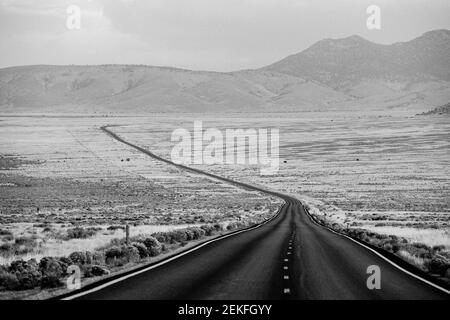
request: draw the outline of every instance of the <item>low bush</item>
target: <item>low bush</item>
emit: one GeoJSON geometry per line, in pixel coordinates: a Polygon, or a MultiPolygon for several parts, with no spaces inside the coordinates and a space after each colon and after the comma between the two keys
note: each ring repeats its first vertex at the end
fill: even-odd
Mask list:
{"type": "Polygon", "coordinates": [[[172,243],[172,237],[168,234],[170,233],[164,232],[160,232],[152,234],[153,237],[157,239],[160,243],[168,243],[166,244],[172,243]]]}
{"type": "Polygon", "coordinates": [[[105,259],[107,260],[109,259],[121,257],[122,253],[121,248],[117,246],[114,246],[106,250],[105,255],[105,259]]]}
{"type": "MultiPolygon", "coordinates": [[[[113,239],[110,244],[95,252],[81,251],[73,252],[67,257],[43,257],[38,265],[34,259],[28,261],[18,260],[13,262],[10,267],[0,267],[0,288],[8,290],[18,290],[31,289],[39,286],[43,288],[54,288],[63,285],[63,280],[67,273],[68,267],[73,264],[79,265],[85,277],[93,277],[109,274],[109,270],[103,266],[121,266],[131,262],[136,262],[149,256],[156,256],[167,250],[167,244],[178,243],[183,246],[189,241],[201,239],[224,230],[224,224],[206,224],[199,227],[191,227],[165,232],[156,233],[151,236],[136,236],[131,238],[131,245],[126,245],[124,239],[113,239]]],[[[15,243],[0,245],[0,251],[9,252],[15,252],[21,248],[30,248],[36,246],[36,240],[31,237],[16,238],[15,243]]],[[[68,238],[86,238],[94,235],[98,228],[84,228],[76,227],[68,230],[68,238]]],[[[248,226],[250,222],[243,222],[239,221],[228,224],[228,229],[232,230],[248,226]]],[[[116,226],[109,226],[108,230],[115,230],[116,226]]]]}
{"type": "Polygon", "coordinates": [[[27,261],[19,260],[12,262],[9,268],[9,272],[16,275],[19,284],[19,289],[32,289],[40,285],[40,282],[42,277],[37,261],[33,259],[27,261]]]}
{"type": "Polygon", "coordinates": [[[16,275],[5,270],[0,270],[0,288],[4,288],[6,290],[16,290],[18,289],[20,285],[16,275]]]}
{"type": "Polygon", "coordinates": [[[10,243],[5,243],[1,245],[0,246],[0,254],[1,252],[4,256],[5,255],[9,253],[13,253],[14,249],[14,245],[10,243]]]}
{"type": "Polygon", "coordinates": [[[200,227],[191,227],[180,229],[175,230],[167,232],[158,232],[151,235],[162,244],[169,244],[180,243],[184,244],[188,241],[201,239],[206,236],[210,236],[218,232],[223,230],[223,226],[220,224],[207,224],[200,227]]]}
{"type": "Polygon", "coordinates": [[[19,237],[15,239],[15,244],[18,245],[30,246],[34,246],[36,242],[36,239],[31,237],[19,237]]]}
{"type": "Polygon", "coordinates": [[[11,236],[13,235],[12,232],[8,231],[10,230],[0,229],[0,236],[11,236]]]}
{"type": "Polygon", "coordinates": [[[188,233],[186,233],[185,229],[179,229],[170,232],[167,234],[171,235],[172,239],[174,239],[170,242],[184,242],[188,241],[188,237],[189,237],[188,233]]]}
{"type": "MultiPolygon", "coordinates": [[[[385,235],[372,232],[364,229],[354,228],[350,228],[340,230],[333,226],[330,226],[337,231],[343,232],[353,237],[380,248],[398,255],[404,259],[404,258],[401,252],[406,252],[409,257],[412,257],[407,261],[423,270],[441,276],[446,276],[450,275],[450,255],[445,251],[446,247],[442,245],[431,247],[422,243],[409,243],[407,239],[392,235],[385,235]]],[[[321,223],[330,227],[328,223],[315,217],[316,219],[321,221],[321,223]]]]}
{"type": "Polygon", "coordinates": [[[35,238],[31,237],[20,237],[15,239],[12,250],[15,254],[19,255],[29,253],[34,251],[38,245],[35,238]]]}
{"type": "Polygon", "coordinates": [[[92,253],[91,262],[93,265],[104,265],[105,263],[105,253],[102,251],[94,251],[96,252],[92,253]]]}
{"type": "Polygon", "coordinates": [[[139,242],[133,242],[131,245],[135,247],[138,250],[140,258],[142,259],[148,257],[149,255],[149,253],[147,247],[143,243],[139,242]]]}
{"type": "Polygon", "coordinates": [[[117,230],[122,229],[122,230],[126,228],[123,226],[115,225],[111,225],[113,226],[109,226],[108,225],[107,230],[112,231],[113,231],[117,230]]]}
{"type": "Polygon", "coordinates": [[[232,231],[232,230],[236,230],[244,228],[248,226],[245,222],[237,221],[233,222],[232,222],[227,225],[227,230],[232,231]]]}
{"type": "Polygon", "coordinates": [[[205,230],[199,227],[191,227],[186,229],[188,232],[189,230],[189,239],[187,240],[196,240],[200,239],[204,237],[206,233],[205,234],[205,230]]]}
{"type": "Polygon", "coordinates": [[[125,258],[127,262],[135,262],[139,261],[139,253],[138,249],[133,246],[129,245],[131,246],[123,246],[122,249],[123,255],[125,258]]]}
{"type": "Polygon", "coordinates": [[[110,273],[109,270],[101,266],[95,265],[93,265],[90,270],[92,275],[95,276],[99,276],[108,275],[110,273]]]}
{"type": "Polygon", "coordinates": [[[159,255],[162,251],[162,247],[161,244],[155,237],[151,236],[145,239],[143,243],[146,247],[148,252],[148,255],[152,257],[155,256],[159,255]]]}
{"type": "Polygon", "coordinates": [[[441,256],[435,256],[429,261],[427,265],[430,272],[434,274],[437,274],[441,276],[445,276],[447,272],[450,268],[450,261],[441,256]]]}
{"type": "Polygon", "coordinates": [[[194,236],[195,238],[194,232],[190,229],[192,228],[189,228],[185,229],[179,230],[182,231],[186,234],[186,240],[188,241],[195,240],[194,236]]]}
{"type": "Polygon", "coordinates": [[[51,257],[45,257],[40,260],[39,267],[42,276],[41,283],[41,288],[53,288],[61,286],[63,284],[61,280],[62,276],[66,273],[67,268],[61,263],[59,259],[51,257]]]}
{"type": "Polygon", "coordinates": [[[437,251],[438,252],[443,251],[447,248],[446,247],[445,245],[436,245],[432,247],[433,251],[437,251]]]}
{"type": "Polygon", "coordinates": [[[67,231],[67,235],[68,239],[84,239],[89,238],[95,235],[102,228],[97,228],[91,227],[87,228],[75,227],[76,228],[68,229],[67,231]]]}
{"type": "Polygon", "coordinates": [[[93,277],[107,275],[110,273],[109,270],[104,267],[96,265],[88,265],[83,268],[83,273],[85,277],[93,277]]]}
{"type": "Polygon", "coordinates": [[[132,245],[128,246],[125,245],[120,247],[114,246],[106,250],[105,255],[105,261],[107,265],[120,266],[130,262],[137,262],[140,258],[138,249],[132,245]]]}
{"type": "Polygon", "coordinates": [[[73,264],[82,265],[86,264],[86,257],[84,252],[74,252],[70,254],[69,257],[70,260],[73,264]]]}
{"type": "Polygon", "coordinates": [[[73,263],[70,258],[66,257],[58,257],[57,259],[62,269],[64,275],[68,274],[67,273],[67,270],[69,266],[73,264],[73,263]]]}
{"type": "Polygon", "coordinates": [[[47,288],[55,288],[60,287],[64,284],[61,278],[59,278],[53,275],[49,275],[47,276],[43,276],[40,283],[40,287],[44,289],[47,288]]]}
{"type": "Polygon", "coordinates": [[[215,230],[214,226],[210,225],[202,225],[200,228],[204,231],[206,236],[210,236],[214,234],[216,232],[216,228],[215,230]]]}

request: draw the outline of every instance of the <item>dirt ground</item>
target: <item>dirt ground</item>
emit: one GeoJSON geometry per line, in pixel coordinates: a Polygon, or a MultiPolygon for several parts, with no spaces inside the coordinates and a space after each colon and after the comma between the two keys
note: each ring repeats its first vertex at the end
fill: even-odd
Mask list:
{"type": "MultiPolygon", "coordinates": [[[[37,242],[36,249],[23,255],[3,258],[4,264],[16,258],[38,258],[56,253],[65,254],[81,249],[92,249],[93,244],[101,246],[115,237],[125,237],[122,229],[107,230],[107,227],[131,225],[134,232],[150,234],[158,228],[170,229],[179,227],[239,220],[252,217],[265,218],[276,212],[281,202],[256,192],[246,191],[198,174],[188,173],[150,158],[112,139],[98,129],[102,125],[126,121],[131,119],[77,118],[8,118],[0,122],[0,148],[2,156],[0,160],[0,228],[4,231],[0,238],[0,245],[13,242],[19,237],[35,238],[37,242]],[[100,228],[97,234],[83,242],[64,239],[64,232],[76,226],[100,228]]],[[[131,123],[143,120],[133,119],[131,123]]]]}
{"type": "Polygon", "coordinates": [[[174,143],[170,140],[173,129],[182,128],[192,131],[194,120],[202,120],[204,129],[211,128],[264,128],[277,127],[280,131],[280,170],[275,176],[261,176],[258,165],[191,165],[213,173],[294,195],[302,200],[330,219],[355,227],[362,227],[382,233],[402,235],[413,241],[445,245],[450,248],[449,222],[450,206],[449,160],[450,122],[448,117],[432,117],[395,114],[383,116],[377,114],[309,113],[305,114],[228,115],[223,117],[190,115],[157,115],[148,117],[4,117],[0,123],[0,211],[1,227],[17,233],[24,228],[15,227],[14,223],[53,223],[67,228],[76,225],[92,225],[105,226],[129,224],[151,226],[164,225],[169,227],[231,220],[274,212],[279,202],[257,193],[246,191],[196,174],[185,172],[150,158],[112,139],[98,129],[103,125],[120,125],[111,129],[131,142],[169,159],[174,143]],[[424,240],[424,229],[428,232],[424,240]]]}

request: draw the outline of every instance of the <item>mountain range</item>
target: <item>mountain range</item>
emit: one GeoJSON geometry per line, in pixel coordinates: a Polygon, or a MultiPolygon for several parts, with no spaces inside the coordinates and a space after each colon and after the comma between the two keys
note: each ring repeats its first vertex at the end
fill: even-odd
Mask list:
{"type": "Polygon", "coordinates": [[[434,30],[410,41],[387,45],[377,44],[356,36],[339,39],[324,39],[303,51],[263,68],[230,72],[213,72],[195,71],[166,67],[155,67],[139,65],[60,66],[35,65],[0,69],[0,113],[131,113],[170,112],[273,112],[319,111],[356,109],[379,110],[404,108],[419,112],[450,102],[450,30],[434,30]]]}

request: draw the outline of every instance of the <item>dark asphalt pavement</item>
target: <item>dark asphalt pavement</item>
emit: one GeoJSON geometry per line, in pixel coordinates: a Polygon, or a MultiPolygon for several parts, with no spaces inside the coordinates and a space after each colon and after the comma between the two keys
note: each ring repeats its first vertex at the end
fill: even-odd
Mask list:
{"type": "MultiPolygon", "coordinates": [[[[313,222],[299,201],[291,197],[262,189],[187,167],[176,165],[181,168],[210,176],[249,189],[257,190],[281,197],[287,202],[280,211],[277,217],[260,227],[213,242],[156,268],[79,297],[79,299],[450,299],[448,294],[404,272],[373,252],[353,241],[335,233],[313,222]],[[379,266],[381,273],[381,289],[368,290],[366,283],[368,277],[367,268],[372,265],[379,266]]],[[[166,163],[174,164],[124,140],[105,127],[101,128],[115,139],[166,163]]]]}

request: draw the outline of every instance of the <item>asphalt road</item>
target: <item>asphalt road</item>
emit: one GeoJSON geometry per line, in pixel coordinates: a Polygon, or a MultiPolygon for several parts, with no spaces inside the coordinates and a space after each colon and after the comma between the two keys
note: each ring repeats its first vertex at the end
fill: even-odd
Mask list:
{"type": "MultiPolygon", "coordinates": [[[[286,203],[275,218],[260,227],[212,242],[198,249],[162,265],[75,298],[82,299],[450,299],[449,294],[403,271],[372,251],[349,239],[333,232],[313,222],[299,201],[288,196],[264,190],[194,169],[176,165],[182,168],[204,174],[246,188],[266,192],[283,198],[286,203]],[[381,289],[369,290],[366,284],[368,276],[367,268],[372,265],[379,266],[381,273],[381,289]]],[[[162,161],[174,164],[124,140],[107,129],[101,128],[115,139],[162,161]]]]}

